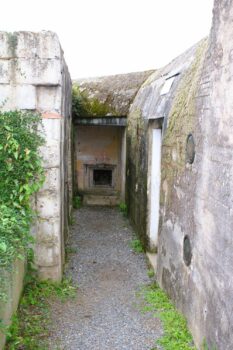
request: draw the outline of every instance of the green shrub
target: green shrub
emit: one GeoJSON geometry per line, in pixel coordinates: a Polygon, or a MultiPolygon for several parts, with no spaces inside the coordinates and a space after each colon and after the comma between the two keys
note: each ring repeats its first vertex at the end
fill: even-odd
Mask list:
{"type": "MultiPolygon", "coordinates": [[[[0,204],[0,269],[10,269],[12,262],[17,258],[23,259],[26,252],[32,241],[30,234],[30,225],[34,215],[30,207],[31,196],[40,188],[44,180],[44,173],[42,165],[42,161],[38,151],[39,147],[43,145],[44,140],[38,129],[41,119],[39,114],[33,113],[27,113],[19,111],[13,111],[9,112],[0,112],[0,204]]],[[[0,300],[4,300],[4,283],[2,273],[0,279],[0,300]]]]}

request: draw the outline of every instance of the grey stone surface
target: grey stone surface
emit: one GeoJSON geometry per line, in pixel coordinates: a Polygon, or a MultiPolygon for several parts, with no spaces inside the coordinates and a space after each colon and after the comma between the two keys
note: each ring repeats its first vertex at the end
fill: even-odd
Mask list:
{"type": "MultiPolygon", "coordinates": [[[[82,92],[85,91],[90,98],[96,98],[100,103],[105,103],[115,112],[116,116],[126,116],[138,90],[144,82],[154,71],[150,71],[140,72],[125,74],[92,78],[73,80],[73,83],[78,84],[82,92]]],[[[114,112],[111,114],[114,115],[114,112]]]]}
{"type": "Polygon", "coordinates": [[[142,302],[141,298],[136,296],[141,287],[151,282],[147,274],[147,266],[144,254],[133,253],[129,245],[134,233],[128,222],[116,208],[92,207],[93,208],[84,207],[75,212],[75,222],[69,240],[69,250],[73,250],[66,269],[66,275],[72,276],[74,282],[78,284],[77,297],[65,303],[57,302],[52,304],[53,327],[51,331],[50,348],[52,350],[56,348],[70,350],[149,350],[155,347],[155,342],[162,333],[160,321],[151,314],[140,312],[140,306],[142,302]]]}

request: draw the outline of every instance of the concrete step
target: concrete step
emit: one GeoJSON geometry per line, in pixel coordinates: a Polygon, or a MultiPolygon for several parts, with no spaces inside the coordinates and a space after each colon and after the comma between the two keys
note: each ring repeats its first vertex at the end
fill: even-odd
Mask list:
{"type": "Polygon", "coordinates": [[[118,196],[108,195],[89,194],[85,194],[83,197],[83,204],[86,205],[95,206],[93,205],[106,206],[115,206],[119,204],[120,202],[120,200],[118,196]]]}

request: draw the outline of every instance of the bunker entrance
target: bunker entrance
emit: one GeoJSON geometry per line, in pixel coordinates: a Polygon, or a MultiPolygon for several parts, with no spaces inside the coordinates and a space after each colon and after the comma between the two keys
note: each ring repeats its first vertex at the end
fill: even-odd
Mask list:
{"type": "Polygon", "coordinates": [[[74,158],[75,162],[74,166],[76,181],[75,185],[77,193],[82,196],[84,205],[108,205],[112,206],[117,205],[125,200],[126,149],[126,133],[125,129],[126,121],[125,117],[118,118],[114,117],[109,117],[97,118],[93,117],[89,118],[80,118],[75,121],[75,146],[74,148],[75,154],[74,158]]]}
{"type": "Polygon", "coordinates": [[[94,186],[112,186],[112,170],[100,169],[94,169],[93,172],[93,182],[94,186]]]}

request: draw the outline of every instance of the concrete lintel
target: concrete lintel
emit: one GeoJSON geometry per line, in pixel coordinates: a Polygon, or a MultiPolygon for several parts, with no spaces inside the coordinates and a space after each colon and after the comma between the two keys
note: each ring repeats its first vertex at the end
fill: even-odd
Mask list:
{"type": "Polygon", "coordinates": [[[90,118],[80,118],[74,121],[75,124],[78,125],[87,125],[104,126],[126,126],[127,124],[127,118],[125,117],[114,117],[92,118],[88,117],[90,118]]]}

